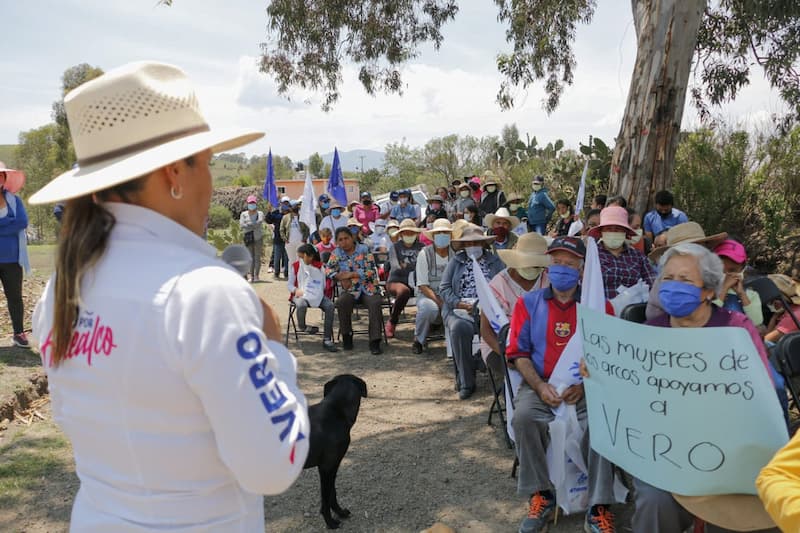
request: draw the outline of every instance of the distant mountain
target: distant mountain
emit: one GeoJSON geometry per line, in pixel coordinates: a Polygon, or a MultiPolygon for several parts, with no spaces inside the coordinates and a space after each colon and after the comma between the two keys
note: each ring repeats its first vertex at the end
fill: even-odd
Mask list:
{"type": "MultiPolygon", "coordinates": [[[[363,156],[363,160],[364,170],[369,170],[373,168],[382,169],[384,162],[384,152],[372,150],[362,150],[358,149],[349,151],[339,151],[340,162],[343,171],[356,172],[360,172],[362,162],[361,157],[363,156]]],[[[325,163],[332,164],[334,152],[323,154],[320,155],[325,163]]],[[[308,160],[302,162],[307,165],[308,160]]]]}

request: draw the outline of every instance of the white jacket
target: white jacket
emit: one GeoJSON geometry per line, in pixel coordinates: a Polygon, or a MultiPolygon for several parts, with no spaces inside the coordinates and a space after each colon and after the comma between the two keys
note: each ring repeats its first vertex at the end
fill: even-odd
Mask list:
{"type": "Polygon", "coordinates": [[[288,488],[301,472],[308,450],[309,426],[306,401],[296,384],[296,361],[283,345],[266,339],[262,331],[263,312],[258,298],[243,278],[216,258],[214,249],[184,227],[152,211],[132,205],[106,204],[117,220],[104,257],[83,277],[79,318],[67,358],[57,367],[50,366],[54,284],[51,279],[34,312],[33,325],[48,375],[54,417],[72,443],[80,485],[72,511],[71,530],[83,532],[202,531],[264,531],[263,494],[277,494],[288,488]]]}

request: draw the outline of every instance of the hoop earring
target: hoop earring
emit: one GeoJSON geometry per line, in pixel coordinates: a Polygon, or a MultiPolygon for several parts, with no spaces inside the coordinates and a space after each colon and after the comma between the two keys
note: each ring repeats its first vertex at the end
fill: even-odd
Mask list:
{"type": "Polygon", "coordinates": [[[174,186],[170,188],[170,192],[171,196],[174,200],[180,200],[183,196],[183,194],[182,189],[178,189],[177,193],[176,190],[174,186]]]}

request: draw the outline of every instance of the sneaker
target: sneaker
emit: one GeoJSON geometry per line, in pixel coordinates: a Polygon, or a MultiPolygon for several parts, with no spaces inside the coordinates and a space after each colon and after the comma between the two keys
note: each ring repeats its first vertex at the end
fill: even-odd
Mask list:
{"type": "Polygon", "coordinates": [[[533,494],[530,498],[528,516],[524,519],[519,528],[519,533],[545,533],[549,528],[550,522],[555,509],[555,499],[545,493],[540,491],[533,494]]]}
{"type": "Polygon", "coordinates": [[[423,345],[419,342],[416,339],[413,343],[412,348],[412,352],[415,354],[421,354],[423,351],[423,345]]]}
{"type": "Polygon", "coordinates": [[[323,348],[330,352],[338,352],[339,350],[335,343],[331,340],[326,338],[323,342],[323,348]]]}
{"type": "Polygon", "coordinates": [[[271,265],[269,268],[268,266],[268,270],[267,272],[271,274],[272,273],[274,272],[274,269],[271,265]]]}
{"type": "Polygon", "coordinates": [[[383,353],[381,346],[381,340],[374,340],[369,343],[371,354],[375,355],[379,355],[383,353]]]}
{"type": "Polygon", "coordinates": [[[462,387],[459,391],[459,399],[462,400],[466,400],[470,398],[473,394],[475,391],[475,386],[471,386],[473,387],[462,387]]]}
{"type": "Polygon", "coordinates": [[[353,350],[353,335],[352,333],[350,334],[342,334],[342,336],[343,346],[344,350],[353,350]]]}
{"type": "Polygon", "coordinates": [[[304,332],[310,335],[314,335],[318,333],[319,332],[319,328],[316,326],[309,326],[304,332]]]}
{"type": "Polygon", "coordinates": [[[614,516],[607,506],[603,505],[595,505],[587,512],[584,527],[585,533],[615,533],[614,516]]]}
{"type": "Polygon", "coordinates": [[[30,344],[25,333],[25,332],[13,335],[13,342],[16,346],[24,348],[29,348],[30,344]]]}
{"type": "Polygon", "coordinates": [[[387,338],[394,338],[394,335],[396,326],[391,321],[387,321],[385,325],[385,333],[387,338]]]}

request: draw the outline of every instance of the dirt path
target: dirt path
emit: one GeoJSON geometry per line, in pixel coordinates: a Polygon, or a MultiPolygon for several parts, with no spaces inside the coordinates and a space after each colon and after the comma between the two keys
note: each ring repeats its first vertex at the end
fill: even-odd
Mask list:
{"type": "MultiPolygon", "coordinates": [[[[356,335],[354,352],[329,353],[321,350],[321,336],[302,336],[299,344],[292,338],[289,346],[298,358],[299,382],[311,404],[321,399],[324,382],[341,372],[359,375],[368,383],[369,397],[362,402],[359,418],[352,432],[352,443],[338,475],[337,490],[340,502],[352,511],[352,517],[344,522],[341,530],[356,532],[415,532],[441,521],[460,531],[481,532],[515,531],[527,508],[523,499],[516,496],[516,480],[509,478],[514,454],[507,448],[499,425],[486,425],[491,393],[487,375],[479,373],[477,393],[469,400],[460,402],[453,388],[452,365],[445,357],[444,342],[432,342],[430,354],[414,355],[410,350],[413,331],[412,310],[382,356],[370,355],[365,335],[356,335]]],[[[69,445],[49,419],[26,427],[18,420],[6,433],[0,433],[0,531],[60,532],[68,528],[69,510],[77,486],[69,445]]],[[[327,531],[319,512],[319,485],[316,470],[306,470],[287,493],[265,499],[266,531],[293,532],[327,531]]],[[[258,290],[270,298],[282,317],[288,316],[284,281],[257,284],[258,290]]],[[[563,517],[551,532],[570,533],[582,531],[582,516],[563,517]]],[[[309,323],[319,323],[320,311],[309,311],[309,323]]],[[[364,313],[356,325],[367,324],[364,313]]]]}

